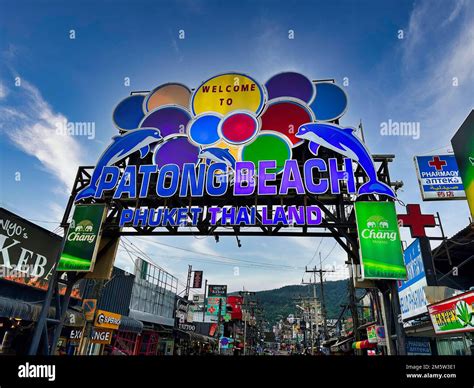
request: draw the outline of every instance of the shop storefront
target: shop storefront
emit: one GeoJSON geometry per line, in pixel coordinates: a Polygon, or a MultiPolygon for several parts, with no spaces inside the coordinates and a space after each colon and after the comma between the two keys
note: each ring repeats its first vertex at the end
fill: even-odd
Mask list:
{"type": "MultiPolygon", "coordinates": [[[[2,297],[0,297],[0,354],[4,354],[23,355],[27,353],[33,332],[34,326],[37,321],[41,311],[41,305],[37,303],[27,302],[22,300],[2,297]]],[[[65,330],[71,330],[74,328],[81,327],[84,323],[84,317],[81,312],[70,309],[66,312],[65,330]]],[[[50,307],[49,318],[55,318],[55,309],[50,307]]],[[[13,287],[16,285],[9,285],[13,287]]]]}
{"type": "Polygon", "coordinates": [[[177,327],[174,332],[175,338],[175,353],[179,355],[199,355],[210,354],[216,351],[218,344],[217,338],[209,336],[209,333],[211,325],[210,323],[194,322],[191,324],[182,324],[177,327]]]}

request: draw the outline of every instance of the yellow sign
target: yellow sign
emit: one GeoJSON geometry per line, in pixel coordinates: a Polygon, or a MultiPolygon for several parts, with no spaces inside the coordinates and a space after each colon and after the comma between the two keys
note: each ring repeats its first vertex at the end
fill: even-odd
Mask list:
{"type": "Polygon", "coordinates": [[[245,110],[258,114],[263,108],[265,100],[265,94],[263,88],[254,80],[249,76],[238,73],[228,73],[213,77],[203,83],[197,88],[192,97],[191,106],[194,116],[206,112],[216,112],[223,115],[236,110],[245,110]]]}
{"type": "Polygon", "coordinates": [[[97,312],[96,319],[94,325],[96,327],[101,328],[105,328],[117,330],[119,328],[121,321],[121,315],[119,314],[114,313],[102,310],[98,310],[97,312]]]}
{"type": "Polygon", "coordinates": [[[91,343],[100,344],[110,344],[112,339],[112,331],[110,330],[97,329],[93,329],[91,337],[91,343]]]}

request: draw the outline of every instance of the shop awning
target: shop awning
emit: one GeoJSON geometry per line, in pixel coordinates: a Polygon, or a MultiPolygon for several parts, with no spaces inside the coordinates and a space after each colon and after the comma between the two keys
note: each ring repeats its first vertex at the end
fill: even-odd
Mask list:
{"type": "Polygon", "coordinates": [[[362,340],[364,341],[358,341],[353,343],[352,346],[353,349],[370,349],[375,348],[377,347],[377,343],[371,343],[367,340],[362,340]]]}
{"type": "Polygon", "coordinates": [[[143,323],[140,321],[134,319],[127,316],[122,316],[119,328],[119,331],[124,332],[126,332],[141,333],[143,329],[143,323]]]}
{"type": "Polygon", "coordinates": [[[216,343],[217,339],[193,332],[177,329],[176,332],[178,336],[185,337],[201,342],[208,343],[216,343]]]}
{"type": "MultiPolygon", "coordinates": [[[[20,319],[30,321],[37,321],[39,317],[42,307],[41,303],[31,303],[10,298],[0,297],[0,317],[20,319]]],[[[84,326],[84,315],[80,312],[68,308],[65,321],[65,326],[84,326]]],[[[55,308],[51,307],[49,311],[49,318],[55,318],[55,308]]]]}

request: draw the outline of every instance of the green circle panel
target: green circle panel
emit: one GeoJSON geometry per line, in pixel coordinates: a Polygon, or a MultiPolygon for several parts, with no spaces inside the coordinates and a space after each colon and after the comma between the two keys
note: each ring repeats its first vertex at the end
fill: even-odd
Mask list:
{"type": "Polygon", "coordinates": [[[256,172],[258,172],[258,162],[266,160],[275,160],[278,168],[272,169],[268,169],[267,172],[272,173],[278,173],[282,171],[286,160],[291,159],[292,156],[290,143],[282,137],[278,135],[268,133],[270,134],[261,134],[251,143],[245,146],[242,151],[242,161],[250,161],[255,164],[256,172]]]}

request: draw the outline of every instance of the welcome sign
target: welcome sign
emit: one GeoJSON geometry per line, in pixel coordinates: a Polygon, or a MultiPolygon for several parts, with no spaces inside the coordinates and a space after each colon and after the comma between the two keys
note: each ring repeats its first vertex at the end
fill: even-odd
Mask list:
{"type": "Polygon", "coordinates": [[[361,272],[362,279],[395,279],[404,280],[408,276],[404,262],[395,206],[394,202],[355,202],[355,211],[360,248],[361,272]]]}
{"type": "MultiPolygon", "coordinates": [[[[273,76],[263,85],[249,75],[238,73],[225,73],[207,79],[193,91],[180,83],[169,83],[159,86],[148,93],[135,94],[126,98],[119,103],[113,113],[114,124],[120,131],[98,160],[89,183],[76,195],[76,201],[108,198],[126,200],[184,198],[215,198],[229,196],[237,198],[260,198],[290,195],[376,195],[395,198],[395,192],[386,183],[379,181],[370,152],[356,135],[354,128],[338,126],[332,122],[344,114],[347,106],[347,95],[338,85],[326,82],[313,82],[301,73],[285,72],[273,76]],[[367,178],[361,185],[355,178],[356,162],[365,173],[367,178]],[[123,170],[115,164],[125,160],[129,161],[123,170]]],[[[269,212],[266,206],[220,206],[210,207],[190,205],[186,207],[152,206],[121,209],[118,226],[151,227],[196,226],[200,219],[209,219],[210,225],[254,225],[258,222],[264,225],[318,225],[324,221],[319,206],[274,206],[269,212]]]]}

